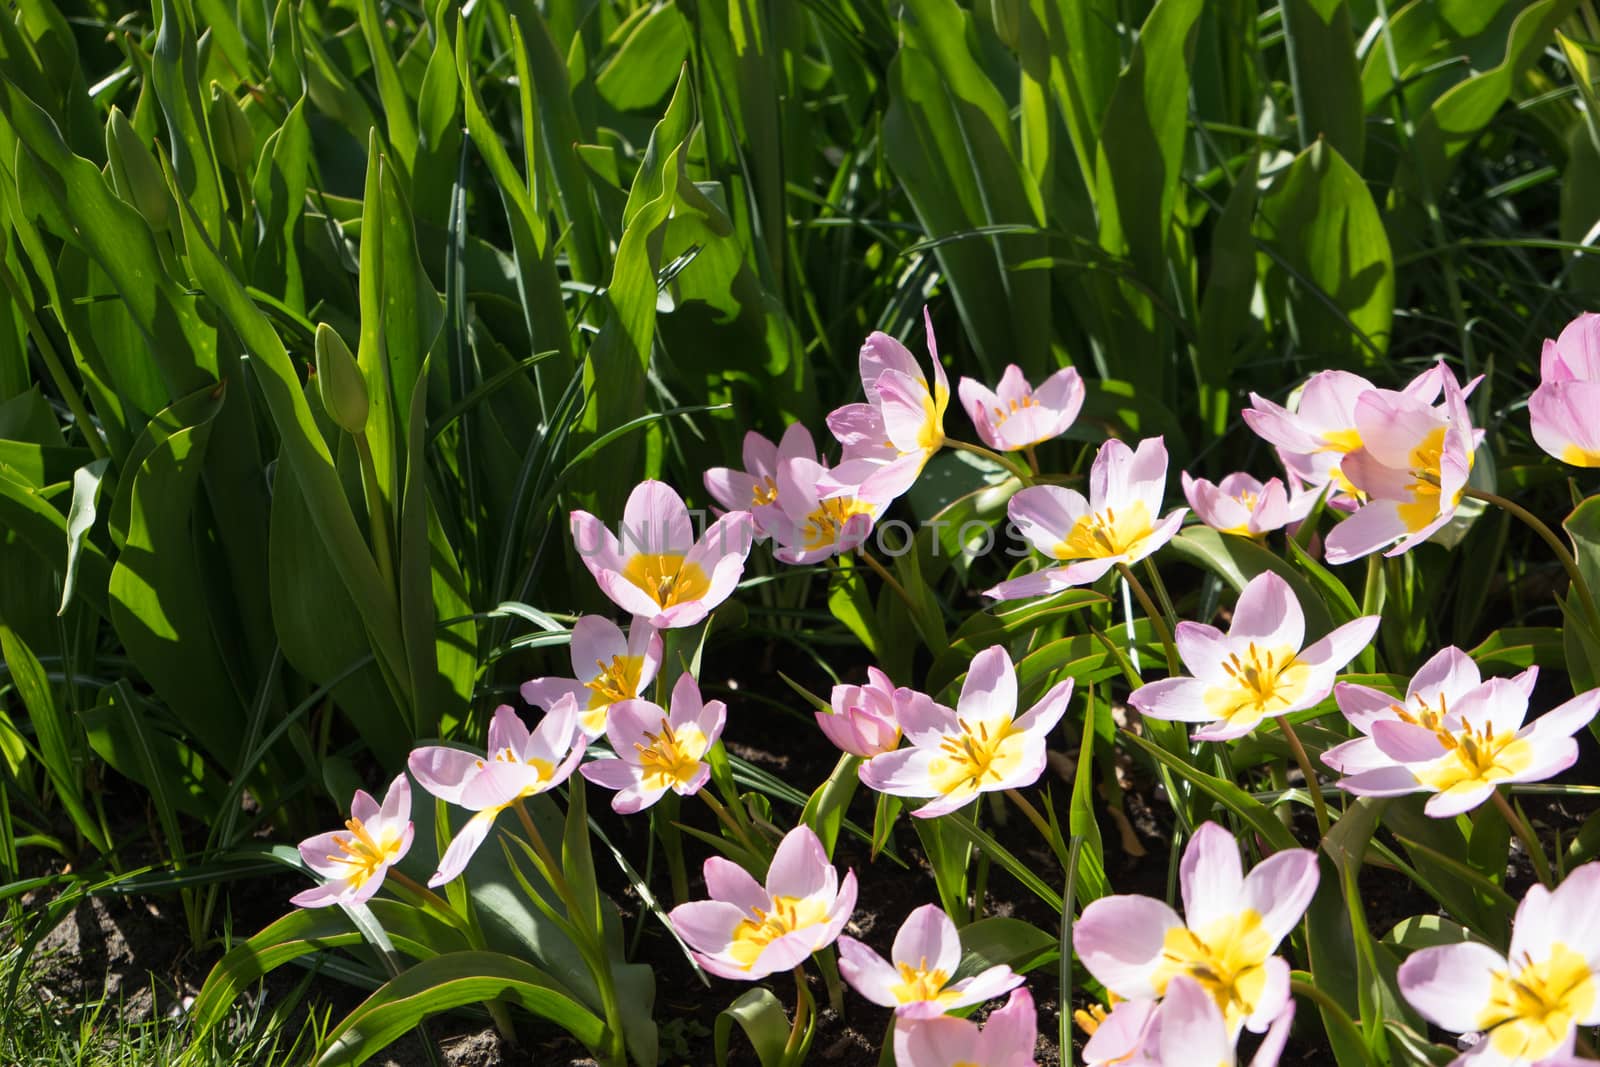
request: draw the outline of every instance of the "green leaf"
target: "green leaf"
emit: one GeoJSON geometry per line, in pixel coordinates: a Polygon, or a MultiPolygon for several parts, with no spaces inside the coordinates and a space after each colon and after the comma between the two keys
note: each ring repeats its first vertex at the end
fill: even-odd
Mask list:
{"type": "Polygon", "coordinates": [[[1267,271],[1265,291],[1273,315],[1291,325],[1299,350],[1315,357],[1324,364],[1374,366],[1387,351],[1394,308],[1395,272],[1388,234],[1367,184],[1332,145],[1319,141],[1296,157],[1261,202],[1258,230],[1263,249],[1278,269],[1267,271]]]}
{"type": "Polygon", "coordinates": [[[73,494],[66,527],[67,539],[66,568],[63,576],[61,602],[56,614],[65,615],[76,586],[78,566],[84,541],[96,520],[98,499],[104,475],[111,462],[108,457],[89,462],[75,472],[73,480],[73,494]]]}
{"type": "Polygon", "coordinates": [[[1121,736],[1186,780],[1239,817],[1276,850],[1301,847],[1293,835],[1274,815],[1268,807],[1234,784],[1201,771],[1181,758],[1137,735],[1124,731],[1121,736]]]}
{"type": "Polygon", "coordinates": [[[1291,564],[1247,538],[1220,533],[1208,527],[1190,525],[1169,543],[1175,554],[1219,576],[1237,592],[1241,592],[1248,581],[1267,570],[1275,572],[1289,584],[1306,616],[1307,641],[1312,641],[1334,628],[1333,618],[1314,585],[1291,564]]]}
{"type": "Polygon", "coordinates": [[[790,1029],[790,1022],[780,1001],[771,991],[764,988],[755,988],[744,993],[718,1015],[714,1025],[714,1046],[717,1067],[728,1067],[732,1026],[737,1023],[750,1041],[761,1067],[777,1067],[781,1064],[790,1029]]]}
{"type": "Polygon", "coordinates": [[[989,916],[977,920],[960,929],[959,935],[963,956],[956,976],[972,976],[996,965],[1005,965],[1021,973],[1046,965],[1058,956],[1061,947],[1056,936],[1028,922],[1008,916],[989,916]]]}
{"type": "Polygon", "coordinates": [[[317,1067],[361,1064],[429,1016],[466,1005],[503,998],[559,1026],[588,1048],[600,1048],[606,1031],[601,1019],[572,999],[543,971],[514,957],[487,951],[461,951],[442,954],[419,962],[384,985],[329,1032],[318,1054],[317,1067]]]}
{"type": "Polygon", "coordinates": [[[612,39],[618,46],[595,77],[593,83],[601,98],[618,110],[640,110],[654,105],[673,87],[688,51],[688,26],[676,5],[641,8],[617,30],[612,39]]]}
{"type": "MultiPolygon", "coordinates": [[[[1085,702],[1084,720],[1069,807],[1069,830],[1083,841],[1083,847],[1079,849],[1075,883],[1076,897],[1080,908],[1111,893],[1111,886],[1105,872],[1103,843],[1094,809],[1093,770],[1098,702],[1094,701],[1092,688],[1085,702]]],[[[1108,706],[1104,717],[1109,720],[1111,710],[1108,706]]]]}
{"type": "Polygon", "coordinates": [[[1348,0],[1283,0],[1282,11],[1285,39],[1288,46],[1301,147],[1323,139],[1359,171],[1363,158],[1365,112],[1360,71],[1348,0]]]}
{"type": "Polygon", "coordinates": [[[817,833],[826,853],[831,856],[850,801],[854,796],[859,780],[857,772],[861,758],[845,753],[829,777],[810,797],[801,815],[801,821],[817,833]]]}

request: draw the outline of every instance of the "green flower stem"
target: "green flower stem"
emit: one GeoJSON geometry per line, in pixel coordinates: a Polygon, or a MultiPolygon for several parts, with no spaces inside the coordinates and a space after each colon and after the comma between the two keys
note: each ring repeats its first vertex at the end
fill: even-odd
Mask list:
{"type": "Polygon", "coordinates": [[[1181,665],[1171,631],[1162,615],[1157,609],[1148,592],[1129,566],[1124,562],[1117,562],[1116,567],[1135,595],[1162,644],[1165,650],[1169,674],[1175,677],[1181,673],[1181,665]]]}
{"type": "Polygon", "coordinates": [[[944,444],[949,447],[983,457],[1001,466],[1017,477],[1025,485],[1031,485],[1037,470],[1030,471],[1028,467],[1012,458],[982,446],[946,437],[944,444]]]}
{"type": "Polygon", "coordinates": [[[1327,809],[1317,776],[1306,751],[1287,715],[1279,715],[1276,719],[1301,770],[1312,799],[1320,836],[1326,837],[1330,825],[1327,809]]]}
{"type": "Polygon", "coordinates": [[[1518,808],[1511,803],[1497,787],[1492,794],[1493,800],[1508,825],[1522,842],[1529,855],[1537,876],[1545,887],[1554,888],[1554,881],[1549,860],[1537,836],[1518,808]]]}
{"type": "Polygon", "coordinates": [[[1587,620],[1594,631],[1600,635],[1600,611],[1574,557],[1554,531],[1534,514],[1508,498],[1467,486],[1463,491],[1463,496],[1492,504],[1505,510],[1528,526],[1549,545],[1566,571],[1573,587],[1577,593],[1587,616],[1587,620]]]}
{"type": "Polygon", "coordinates": [[[1015,788],[1007,788],[1005,793],[1025,816],[1042,834],[1061,863],[1066,866],[1067,847],[1059,835],[1045,818],[1027,798],[1015,788]]]}
{"type": "Polygon", "coordinates": [[[781,1062],[787,1067],[795,1067],[803,1062],[809,1045],[814,1018],[814,1003],[809,990],[802,966],[796,966],[793,972],[796,984],[796,1006],[790,1035],[785,1046],[781,1062]]]}

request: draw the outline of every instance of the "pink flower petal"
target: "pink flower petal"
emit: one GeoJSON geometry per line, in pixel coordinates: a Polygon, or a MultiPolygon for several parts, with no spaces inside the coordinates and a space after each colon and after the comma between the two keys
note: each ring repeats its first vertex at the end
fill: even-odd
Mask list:
{"type": "Polygon", "coordinates": [[[766,879],[766,890],[774,897],[809,897],[826,892],[831,897],[837,884],[837,876],[817,835],[802,824],[785,835],[774,854],[766,879]]]}
{"type": "Polygon", "coordinates": [[[837,940],[839,970],[844,979],[862,996],[873,1003],[892,1008],[900,1004],[891,988],[900,982],[898,971],[877,953],[864,944],[848,936],[842,936],[837,940]]]}
{"type": "Polygon", "coordinates": [[[1125,998],[1150,998],[1159,992],[1153,980],[1160,964],[1165,937],[1168,930],[1185,924],[1165,903],[1146,896],[1115,895],[1092,901],[1083,911],[1073,930],[1073,946],[1088,971],[1109,990],[1125,998]]]}
{"type": "Polygon", "coordinates": [[[1257,642],[1264,650],[1286,648],[1295,651],[1302,649],[1304,637],[1304,615],[1300,604],[1287,582],[1272,570],[1265,570],[1249,581],[1238,598],[1229,632],[1230,639],[1257,642]]]}
{"type": "Polygon", "coordinates": [[[1206,822],[1196,829],[1186,846],[1180,862],[1179,875],[1186,923],[1193,929],[1202,929],[1218,918],[1234,914],[1239,910],[1244,883],[1244,876],[1236,839],[1228,830],[1213,822],[1206,822]]]}
{"type": "Polygon", "coordinates": [[[900,927],[893,944],[891,957],[896,965],[907,964],[914,968],[942,970],[952,975],[961,964],[962,950],[957,928],[943,910],[932,904],[925,904],[912,911],[900,927]]]}
{"type": "Polygon", "coordinates": [[[1305,849],[1286,849],[1273,854],[1251,870],[1243,882],[1243,902],[1262,916],[1263,927],[1277,943],[1297,924],[1309,905],[1318,885],[1319,873],[1316,853],[1305,849]]]}
{"type": "Polygon", "coordinates": [[[1507,961],[1491,948],[1476,942],[1464,942],[1414,951],[1401,965],[1397,977],[1402,994],[1422,1016],[1443,1029],[1456,1033],[1477,1031],[1484,1009],[1489,1006],[1493,972],[1507,970],[1507,961]]]}

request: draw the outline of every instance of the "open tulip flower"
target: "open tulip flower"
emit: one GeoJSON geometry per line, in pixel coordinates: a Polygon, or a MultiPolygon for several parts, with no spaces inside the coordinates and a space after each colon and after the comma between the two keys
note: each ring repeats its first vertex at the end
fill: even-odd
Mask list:
{"type": "Polygon", "coordinates": [[[1036,1067],[1037,1019],[1034,1001],[1025,987],[1014,990],[1003,1007],[990,1013],[982,1027],[965,1019],[947,1016],[926,1019],[902,1018],[897,1020],[894,1032],[893,1047],[897,1067],[1036,1067]]]}
{"type": "Polygon", "coordinates": [[[955,710],[931,701],[910,701],[901,711],[900,725],[909,746],[875,756],[860,767],[859,779],[874,790],[894,795],[933,799],[912,813],[926,819],[954,811],[972,801],[979,793],[1024,787],[1037,781],[1046,764],[1046,739],[1066,710],[1073,684],[1070,678],[1053,686],[1027,713],[1017,716],[1018,686],[1012,661],[1003,646],[994,645],[973,658],[955,710]]]}
{"type": "Polygon", "coordinates": [[[1088,904],[1074,927],[1074,945],[1084,965],[1108,990],[1122,998],[1146,1000],[1166,995],[1172,978],[1184,975],[1200,984],[1221,1009],[1230,1035],[1236,1035],[1241,1025],[1260,1033],[1282,1014],[1290,996],[1290,966],[1274,951],[1308,907],[1318,881],[1317,855],[1306,848],[1278,851],[1244,876],[1235,838],[1225,829],[1210,821],[1197,829],[1186,848],[1180,864],[1180,880],[1186,919],[1180,917],[1162,900],[1136,895],[1107,896],[1088,904]]]}
{"type": "Polygon", "coordinates": [[[403,773],[392,782],[381,805],[365,790],[357,790],[352,801],[351,813],[344,830],[316,835],[301,842],[298,849],[304,863],[326,881],[291,898],[291,903],[308,909],[338,904],[352,905],[366,902],[377,892],[390,868],[406,855],[413,841],[414,828],[410,819],[411,797],[409,782],[403,773]]]}
{"type": "Polygon", "coordinates": [[[1385,548],[1387,556],[1402,553],[1421,543],[1453,517],[1466,488],[1480,434],[1472,426],[1462,390],[1451,372],[1441,368],[1438,377],[1443,387],[1443,401],[1438,407],[1410,393],[1374,389],[1362,395],[1355,408],[1362,444],[1341,461],[1344,474],[1368,500],[1327,535],[1325,555],[1330,564],[1344,563],[1385,548]]]}
{"type": "Polygon", "coordinates": [[[578,553],[606,595],[618,606],[658,628],[686,627],[699,622],[732,593],[741,576],[753,541],[753,519],[748,511],[736,511],[718,518],[696,541],[688,509],[675,491],[659,481],[647,480],[635,487],[626,503],[620,540],[594,516],[582,510],[572,512],[571,527],[578,553]]]}
{"type": "Polygon", "coordinates": [[[868,666],[869,683],[865,685],[836,685],[831,692],[831,712],[815,712],[818,725],[833,744],[846,753],[865,759],[893,750],[899,745],[901,735],[900,710],[912,701],[931,702],[931,698],[905,687],[896,688],[880,669],[868,666]]]}
{"type": "Polygon", "coordinates": [[[578,726],[590,740],[605,733],[608,710],[617,703],[638,697],[649,685],[660,667],[663,644],[659,631],[645,621],[636,619],[627,635],[610,619],[592,615],[580,618],[572,628],[570,649],[575,678],[536,678],[524,683],[520,691],[524,700],[548,712],[563,698],[571,695],[579,708],[578,726]]]}
{"type": "Polygon", "coordinates": [[[811,954],[835,942],[854,910],[858,888],[853,870],[840,879],[815,833],[803,824],[785,835],[773,856],[763,888],[739,865],[717,856],[707,858],[703,868],[709,900],[690,901],[674,908],[667,917],[680,937],[690,946],[696,960],[709,972],[729,979],[753,981],[797,967],[811,954]]]}
{"type": "Polygon", "coordinates": [[[810,564],[855,550],[867,540],[883,507],[889,499],[870,495],[864,487],[839,483],[834,477],[843,467],[828,469],[814,459],[798,455],[780,460],[778,470],[779,504],[762,518],[775,543],[774,556],[782,562],[800,565],[810,564]]]}
{"type": "Polygon", "coordinates": [[[841,484],[860,487],[860,495],[887,503],[909,489],[929,459],[943,447],[945,437],[943,421],[950,397],[948,379],[940,361],[929,313],[924,309],[925,332],[934,375],[932,385],[905,344],[877,330],[865,340],[859,355],[860,374],[867,402],[845,405],[827,416],[830,429],[845,451],[835,475],[841,484]]]}
{"type": "Polygon", "coordinates": [[[1018,451],[1057,437],[1066,431],[1078,416],[1087,392],[1076,368],[1064,368],[1051,375],[1034,391],[1017,365],[1011,364],[1006,369],[994,392],[973,378],[962,378],[958,386],[958,394],[982,441],[996,451],[1018,451]]]}
{"type": "Polygon", "coordinates": [[[791,458],[804,458],[816,463],[817,453],[812,436],[803,424],[796,422],[788,427],[779,443],[775,444],[754,430],[745,435],[743,450],[744,470],[713,468],[704,473],[704,485],[714,500],[730,512],[749,511],[760,537],[771,535],[770,519],[781,514],[778,510],[779,491],[778,470],[781,464],[791,458]]]}
{"type": "Polygon", "coordinates": [[[583,765],[580,771],[586,779],[616,792],[611,805],[619,814],[631,814],[655,804],[669,789],[680,795],[692,795],[700,790],[709,778],[710,768],[703,757],[720,736],[726,720],[726,706],[721,700],[703,701],[696,679],[686,671],[678,678],[671,695],[670,714],[646,699],[625,700],[613,706],[606,728],[606,737],[619,758],[602,759],[583,765]]]}
{"type": "Polygon", "coordinates": [[[1401,993],[1422,1016],[1443,1029],[1457,1033],[1482,1032],[1482,1039],[1453,1063],[1455,1067],[1530,1067],[1550,1057],[1569,1057],[1577,1027],[1600,1024],[1600,918],[1594,903],[1600,899],[1600,864],[1590,863],[1577,868],[1553,891],[1537,884],[1529,889],[1515,913],[1508,957],[1479,942],[1463,942],[1417,950],[1400,965],[1397,978],[1401,993]]]}
{"type": "Polygon", "coordinates": [[[952,982],[951,977],[961,962],[962,951],[957,928],[947,914],[935,905],[930,904],[914,909],[899,929],[888,961],[861,942],[844,934],[838,941],[840,973],[855,990],[871,1002],[894,1009],[898,1018],[934,1018],[948,1011],[993,999],[1019,986],[1024,980],[1005,965],[995,965],[975,976],[952,982]]]}
{"type": "Polygon", "coordinates": [[[1135,450],[1115,438],[1104,442],[1091,468],[1088,500],[1075,491],[1052,485],[1031,486],[1018,491],[1008,504],[1008,514],[1028,542],[1044,554],[1065,564],[1003,582],[984,593],[988,597],[1004,600],[1041,596],[1094,582],[1119,563],[1134,563],[1157,551],[1177,534],[1187,509],[1181,507],[1158,519],[1165,489],[1168,455],[1161,437],[1143,439],[1135,450]]]}
{"type": "Polygon", "coordinates": [[[1251,405],[1240,413],[1246,423],[1256,434],[1277,447],[1287,467],[1306,482],[1318,487],[1331,481],[1340,492],[1351,493],[1355,489],[1340,472],[1339,460],[1362,445],[1355,417],[1355,402],[1374,387],[1366,378],[1345,371],[1329,370],[1312,375],[1299,391],[1292,408],[1280,405],[1251,392],[1251,405]]]}
{"type": "Polygon", "coordinates": [[[488,752],[484,755],[442,746],[428,746],[413,751],[407,761],[412,774],[428,793],[475,813],[451,841],[427,885],[436,887],[459,876],[488,834],[499,814],[520,800],[549,790],[567,780],[584,754],[583,735],[579,729],[576,699],[569,695],[560,699],[531,732],[513,709],[505,704],[496,709],[488,731],[488,752]]]}
{"type": "Polygon", "coordinates": [[[1570,466],[1600,467],[1600,424],[1594,416],[1600,409],[1600,315],[1586,312],[1570,323],[1556,340],[1545,340],[1541,361],[1541,382],[1528,401],[1533,438],[1543,450],[1570,466]]]}
{"type": "Polygon", "coordinates": [[[1315,491],[1304,491],[1291,495],[1279,478],[1274,477],[1263,483],[1247,473],[1239,472],[1227,475],[1215,484],[1205,479],[1196,479],[1183,471],[1181,478],[1184,494],[1194,514],[1205,524],[1220,532],[1256,538],[1304,519],[1314,505],[1318,495],[1315,491]]]}
{"type": "Polygon", "coordinates": [[[1128,702],[1142,714],[1160,719],[1212,723],[1194,734],[1197,740],[1222,741],[1246,735],[1264,719],[1312,707],[1327,697],[1334,687],[1337,672],[1370,642],[1380,620],[1378,616],[1364,616],[1343,625],[1304,648],[1304,611],[1285,580],[1272,571],[1264,571],[1248,583],[1238,599],[1227,635],[1207,624],[1185,621],[1176,626],[1174,637],[1181,659],[1194,676],[1163,679],[1147,684],[1133,693],[1128,702]]]}
{"type": "Polygon", "coordinates": [[[1525,724],[1533,678],[1531,670],[1515,678],[1492,678],[1468,690],[1451,705],[1375,720],[1370,726],[1370,745],[1351,750],[1342,746],[1330,752],[1348,775],[1335,784],[1355,795],[1392,796],[1420,792],[1434,793],[1425,806],[1426,814],[1443,819],[1472,809],[1489,799],[1498,785],[1545,780],[1573,765],[1579,751],[1572,735],[1589,723],[1600,709],[1600,689],[1590,690],[1525,724]]]}

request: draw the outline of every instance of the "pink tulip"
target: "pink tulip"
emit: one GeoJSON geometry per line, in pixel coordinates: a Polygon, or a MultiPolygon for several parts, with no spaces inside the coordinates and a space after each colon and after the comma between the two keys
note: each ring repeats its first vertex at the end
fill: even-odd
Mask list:
{"type": "Polygon", "coordinates": [[[1463,497],[1480,434],[1472,427],[1463,392],[1452,373],[1441,367],[1438,375],[1444,391],[1443,403],[1436,407],[1413,394],[1374,389],[1362,395],[1355,408],[1362,446],[1346,456],[1341,465],[1344,474],[1368,500],[1328,535],[1325,557],[1336,565],[1385,549],[1388,556],[1403,553],[1421,543],[1452,518],[1463,497]]]}
{"type": "Polygon", "coordinates": [[[958,387],[959,397],[984,443],[996,451],[1018,451],[1057,437],[1066,431],[1077,417],[1085,398],[1085,385],[1076,369],[1068,367],[1054,373],[1035,391],[1025,379],[1020,368],[1013,363],[1007,367],[996,390],[992,392],[973,378],[962,378],[958,387]]]}
{"type": "Polygon", "coordinates": [[[1137,895],[1106,896],[1087,905],[1074,928],[1074,946],[1084,966],[1109,990],[1122,998],[1144,1000],[1167,995],[1172,978],[1186,976],[1204,988],[1222,1011],[1229,1035],[1236,1035],[1241,1025],[1259,1034],[1280,1017],[1289,1002],[1290,968],[1274,951],[1308,907],[1319,879],[1316,854],[1303,848],[1279,851],[1244,875],[1235,838],[1221,826],[1208,822],[1195,830],[1180,863],[1180,883],[1187,922],[1161,900],[1137,895]]]}
{"type": "Polygon", "coordinates": [[[880,512],[889,501],[868,495],[864,487],[841,484],[834,477],[843,467],[830,470],[813,459],[797,456],[781,460],[778,468],[779,504],[762,518],[774,541],[774,557],[785,563],[805,565],[854,551],[868,539],[880,512]]]}
{"type": "Polygon", "coordinates": [[[929,1019],[901,1018],[896,1021],[893,1043],[896,1067],[1037,1067],[1034,1052],[1037,1041],[1037,1020],[1034,1002],[1026,988],[1016,988],[1005,1005],[990,1014],[982,1027],[966,1019],[944,1016],[929,1019]]]}
{"type": "Polygon", "coordinates": [[[631,814],[653,805],[669,790],[684,796],[696,794],[709,778],[710,768],[703,757],[720,736],[726,720],[726,705],[718,700],[703,702],[696,679],[685,671],[672,690],[670,714],[648,700],[634,699],[614,704],[606,728],[606,737],[618,757],[602,759],[583,765],[580,771],[586,779],[616,792],[611,805],[619,814],[631,814]]]}
{"type": "Polygon", "coordinates": [[[674,908],[667,917],[680,937],[690,946],[696,960],[709,972],[725,978],[752,981],[800,966],[809,955],[835,942],[856,906],[857,886],[853,871],[845,873],[842,883],[815,833],[803,824],[788,833],[779,844],[762,887],[740,866],[718,856],[707,858],[703,868],[709,899],[684,903],[674,908]]]}
{"type": "Polygon", "coordinates": [[[1315,504],[1318,492],[1304,491],[1291,495],[1279,478],[1271,478],[1265,484],[1246,473],[1232,473],[1216,484],[1204,479],[1195,479],[1183,471],[1181,478],[1184,493],[1195,515],[1204,523],[1220,532],[1258,538],[1283,527],[1303,520],[1315,504]]]}
{"type": "Polygon", "coordinates": [[[1529,889],[1515,913],[1508,957],[1480,942],[1463,942],[1416,950],[1401,964],[1397,976],[1401,992],[1421,1015],[1444,1030],[1458,1033],[1481,1032],[1483,1038],[1451,1067],[1527,1067],[1539,1063],[1565,1062],[1570,1058],[1577,1027],[1600,1024],[1600,917],[1594,903],[1600,898],[1600,864],[1590,863],[1577,868],[1553,891],[1537,885],[1529,889]]]}
{"type": "Polygon", "coordinates": [[[617,703],[638,697],[650,684],[660,667],[663,643],[659,632],[647,622],[636,619],[626,637],[616,624],[601,616],[590,615],[580,618],[572,628],[570,652],[575,678],[536,678],[524,683],[520,691],[524,700],[548,712],[564,697],[571,695],[580,709],[578,723],[585,737],[592,739],[605,733],[608,710],[617,703]]]}
{"type": "Polygon", "coordinates": [[[314,908],[336,904],[351,905],[364,903],[378,891],[389,868],[403,859],[412,844],[414,828],[410,818],[411,797],[409,784],[403,772],[391,784],[381,805],[364,790],[356,790],[351,807],[351,818],[345,822],[345,830],[321,834],[302,841],[298,847],[303,862],[325,882],[290,898],[297,907],[314,908]]]}
{"type": "Polygon", "coordinates": [[[1545,780],[1572,766],[1579,753],[1573,735],[1600,713],[1600,690],[1591,690],[1525,724],[1535,671],[1531,668],[1514,678],[1492,678],[1465,691],[1451,703],[1441,698],[1436,708],[1425,704],[1413,712],[1409,706],[1394,706],[1392,717],[1372,716],[1364,725],[1369,736],[1337,747],[1328,754],[1347,775],[1335,784],[1355,795],[1391,796],[1422,792],[1434,793],[1425,806],[1426,813],[1442,819],[1470,810],[1488,800],[1498,785],[1545,780]]]}
{"type": "Polygon", "coordinates": [[[929,700],[908,702],[900,713],[900,725],[910,746],[876,755],[859,769],[860,781],[880,793],[933,800],[912,813],[926,819],[953,811],[972,801],[979,793],[1023,787],[1035,783],[1046,765],[1046,738],[1065,712],[1073,688],[1070,677],[1054,686],[1025,714],[1017,716],[1018,686],[1012,661],[1003,646],[995,645],[978,654],[971,662],[955,711],[929,700]]]}
{"type": "Polygon", "coordinates": [[[901,1019],[932,1019],[952,1010],[981,1003],[1006,993],[1023,983],[1023,978],[1004,965],[993,966],[975,976],[951,982],[951,977],[961,963],[962,951],[957,928],[944,911],[929,903],[914,910],[899,929],[888,961],[861,942],[846,935],[838,938],[840,973],[855,990],[871,1002],[893,1009],[901,1019]]]}
{"type": "Polygon", "coordinates": [[[1165,488],[1168,456],[1161,437],[1142,440],[1135,451],[1115,438],[1104,442],[1091,468],[1089,499],[1072,490],[1050,485],[1031,486],[1018,491],[1008,504],[1008,515],[1029,543],[1046,555],[1065,564],[1000,583],[984,595],[1004,600],[1046,595],[1094,582],[1119,563],[1132,563],[1151,555],[1175,536],[1188,509],[1180,508],[1158,519],[1165,488]]]}
{"type": "Polygon", "coordinates": [[[1594,415],[1600,408],[1600,315],[1586,312],[1569,324],[1557,340],[1545,340],[1541,363],[1541,383],[1528,400],[1533,437],[1543,450],[1568,465],[1600,468],[1600,425],[1594,415]]]}
{"type": "Polygon", "coordinates": [[[1240,413],[1251,430],[1276,447],[1288,470],[1316,488],[1333,481],[1337,492],[1349,494],[1354,489],[1340,471],[1340,460],[1362,444],[1355,417],[1355,405],[1360,396],[1374,388],[1368,380],[1352,373],[1330,370],[1313,375],[1299,391],[1292,408],[1282,406],[1251,392],[1251,406],[1240,413]]]}
{"type": "Polygon", "coordinates": [[[758,532],[763,538],[771,533],[770,518],[779,512],[779,488],[778,469],[788,459],[799,458],[817,462],[817,453],[812,437],[803,424],[792,423],[777,445],[753,430],[746,434],[743,452],[745,469],[713,468],[704,473],[704,483],[711,496],[729,512],[749,511],[758,532]]]}
{"type": "Polygon", "coordinates": [[[815,712],[816,720],[828,739],[844,752],[866,759],[894,749],[898,746],[901,734],[900,710],[912,701],[932,701],[927,696],[904,687],[896,688],[880,669],[868,666],[868,685],[836,685],[831,694],[831,712],[815,712]]]}
{"type": "Polygon", "coordinates": [[[943,420],[950,394],[948,380],[939,358],[930,315],[924,308],[925,332],[935,379],[931,386],[917,361],[901,342],[881,332],[871,333],[860,350],[859,367],[867,402],[842,406],[828,416],[828,426],[845,451],[836,475],[842,484],[859,487],[859,495],[886,504],[909,489],[929,459],[944,446],[943,420]]]}
{"type": "Polygon", "coordinates": [[[561,698],[531,733],[514,710],[505,704],[496,709],[488,731],[488,752],[484,755],[442,746],[429,746],[413,750],[407,763],[412,774],[428,793],[475,813],[451,841],[427,885],[438,886],[458,877],[489,833],[498,814],[522,799],[551,790],[568,778],[584,754],[583,736],[578,727],[577,701],[570,695],[561,698]]]}
{"type": "Polygon", "coordinates": [[[1082,1011],[1074,1013],[1075,1021],[1090,1035],[1082,1050],[1086,1067],[1162,1067],[1160,1055],[1160,1002],[1152,999],[1120,1000],[1108,1015],[1096,1005],[1093,1013],[1082,1011]]]}
{"type": "Polygon", "coordinates": [[[684,627],[700,622],[733,591],[743,573],[744,564],[753,543],[753,519],[747,511],[737,511],[720,517],[696,541],[688,510],[676,492],[661,482],[646,480],[633,489],[625,508],[620,539],[590,513],[580,510],[572,512],[571,527],[578,553],[606,595],[618,606],[660,629],[684,627]]]}
{"type": "Polygon", "coordinates": [[[1185,621],[1177,625],[1174,636],[1181,659],[1194,676],[1169,678],[1147,684],[1134,692],[1128,702],[1142,714],[1160,719],[1213,723],[1193,735],[1199,740],[1223,741],[1246,735],[1264,719],[1314,707],[1332,691],[1338,670],[1370,643],[1381,618],[1363,615],[1304,648],[1304,614],[1288,583],[1273,571],[1264,571],[1248,583],[1239,597],[1227,635],[1207,624],[1185,621]]]}
{"type": "MultiPolygon", "coordinates": [[[[1236,1033],[1230,1033],[1227,1023],[1213,996],[1198,982],[1186,976],[1174,976],[1158,1012],[1159,1064],[1163,1067],[1189,1067],[1193,1065],[1232,1067],[1237,1063],[1235,1044],[1236,1033]]],[[[1250,1067],[1276,1067],[1288,1038],[1294,1015],[1294,1004],[1291,999],[1271,1024],[1250,1062],[1250,1067]]]]}

